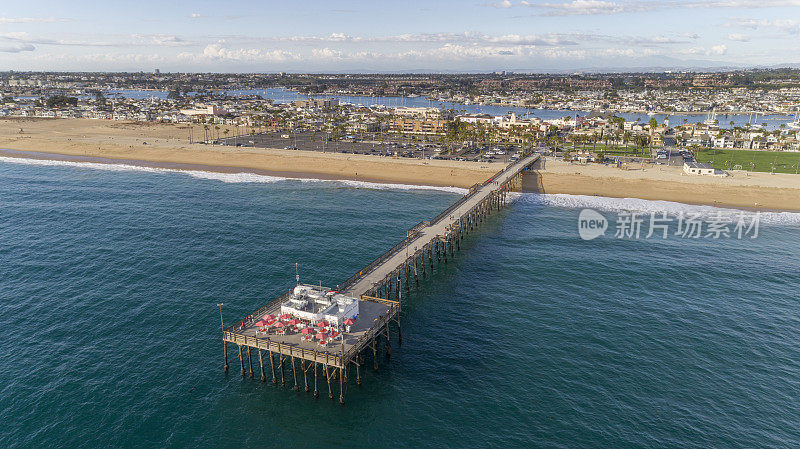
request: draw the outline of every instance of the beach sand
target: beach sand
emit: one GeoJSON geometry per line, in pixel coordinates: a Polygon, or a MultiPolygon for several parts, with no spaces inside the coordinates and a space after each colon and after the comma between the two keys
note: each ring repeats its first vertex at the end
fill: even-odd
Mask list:
{"type": "MultiPolygon", "coordinates": [[[[466,188],[483,181],[502,168],[501,164],[382,157],[378,156],[237,147],[188,143],[189,125],[158,124],[76,119],[0,119],[0,149],[7,149],[88,157],[99,157],[118,160],[206,166],[210,170],[234,168],[255,169],[262,173],[308,178],[349,179],[362,181],[441,186],[452,186],[466,188]]],[[[194,136],[203,136],[202,127],[194,125],[194,136]]]]}
{"type": "Polygon", "coordinates": [[[523,188],[527,191],[604,196],[609,197],[672,201],[685,203],[713,205],[728,207],[800,211],[800,175],[732,172],[726,177],[686,175],[681,167],[652,165],[624,170],[611,165],[583,165],[548,157],[536,170],[524,179],[523,188]]]}
{"type": "MultiPolygon", "coordinates": [[[[0,149],[5,149],[118,160],[133,163],[144,160],[153,165],[215,171],[251,171],[289,177],[357,180],[362,181],[421,185],[467,187],[485,180],[502,168],[501,164],[438,160],[423,160],[347,154],[271,149],[241,148],[188,143],[189,125],[157,124],[76,119],[0,119],[0,149]]],[[[613,166],[573,164],[547,157],[534,171],[526,175],[523,186],[526,191],[637,198],[736,207],[800,211],[800,175],[735,172],[726,177],[706,177],[685,175],[680,167],[646,165],[628,170],[619,169],[613,166]]],[[[202,127],[194,124],[194,137],[203,136],[202,127]]]]}

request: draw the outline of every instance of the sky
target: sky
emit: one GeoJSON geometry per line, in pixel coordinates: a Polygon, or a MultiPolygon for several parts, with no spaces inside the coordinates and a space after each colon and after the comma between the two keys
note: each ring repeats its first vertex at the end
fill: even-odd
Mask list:
{"type": "Polygon", "coordinates": [[[541,0],[315,1],[171,0],[59,1],[8,1],[0,6],[0,70],[97,71],[230,72],[489,72],[502,70],[524,72],[589,71],[659,68],[702,68],[768,66],[800,63],[800,0],[541,0]]]}

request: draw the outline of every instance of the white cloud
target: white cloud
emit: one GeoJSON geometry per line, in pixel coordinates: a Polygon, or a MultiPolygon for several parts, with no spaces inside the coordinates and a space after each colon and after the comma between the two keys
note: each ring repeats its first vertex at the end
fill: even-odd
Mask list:
{"type": "MultiPolygon", "coordinates": [[[[556,3],[531,3],[527,5],[536,8],[541,8],[547,11],[552,15],[587,15],[612,14],[626,12],[634,12],[642,9],[646,5],[642,4],[638,6],[608,1],[596,0],[573,0],[568,2],[556,3]]],[[[651,2],[643,2],[649,5],[651,2]]]]}
{"type": "Polygon", "coordinates": [[[178,47],[193,46],[198,44],[188,41],[180,36],[168,34],[155,34],[151,35],[135,34],[131,36],[130,45],[135,46],[139,45],[152,46],[178,47]]]}
{"type": "Polygon", "coordinates": [[[488,6],[504,9],[512,8],[514,6],[512,2],[509,0],[502,0],[502,1],[495,3],[490,3],[486,5],[488,6]]]}
{"type": "Polygon", "coordinates": [[[691,0],[666,0],[662,1],[648,0],[620,0],[616,1],[596,0],[567,0],[569,1],[539,3],[530,1],[524,1],[519,4],[536,9],[543,15],[602,15],[626,13],[633,13],[664,10],[707,8],[731,8],[756,9],[800,6],[800,0],[721,0],[713,1],[691,0]]]}
{"type": "Polygon", "coordinates": [[[178,55],[178,59],[189,62],[207,61],[211,60],[218,61],[252,62],[282,62],[299,59],[298,55],[288,51],[276,49],[277,50],[265,50],[254,48],[229,48],[224,41],[207,45],[200,54],[184,52],[178,55]]]}
{"type": "Polygon", "coordinates": [[[709,48],[699,47],[693,47],[685,49],[679,50],[678,53],[688,55],[695,55],[716,56],[725,55],[727,52],[727,45],[721,44],[709,48]]]}
{"type": "Polygon", "coordinates": [[[756,30],[763,30],[775,32],[781,32],[791,34],[800,34],[800,21],[791,19],[778,19],[774,20],[745,18],[733,18],[725,25],[732,27],[746,28],[756,30]]]}
{"type": "Polygon", "coordinates": [[[743,42],[749,42],[751,38],[747,35],[738,33],[732,33],[728,35],[728,39],[732,41],[743,42]]]}
{"type": "Polygon", "coordinates": [[[709,51],[710,56],[711,55],[723,55],[727,53],[727,46],[723,44],[711,47],[709,51]]]}
{"type": "Polygon", "coordinates": [[[29,44],[15,44],[11,45],[0,45],[0,52],[7,53],[16,53],[34,51],[35,47],[29,44]]]}
{"type": "Polygon", "coordinates": [[[14,18],[4,17],[0,17],[0,24],[14,24],[37,23],[52,23],[58,21],[65,21],[65,19],[56,19],[51,17],[49,18],[22,17],[14,18]]]}

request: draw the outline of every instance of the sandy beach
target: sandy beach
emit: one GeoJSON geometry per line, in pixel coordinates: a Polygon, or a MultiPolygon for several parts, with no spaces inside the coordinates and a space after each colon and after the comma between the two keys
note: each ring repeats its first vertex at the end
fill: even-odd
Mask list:
{"type": "MultiPolygon", "coordinates": [[[[348,179],[364,181],[440,186],[452,186],[466,188],[483,181],[501,169],[501,164],[395,158],[377,156],[274,149],[246,148],[188,143],[189,125],[158,124],[76,119],[0,119],[0,149],[6,149],[88,157],[97,157],[120,160],[204,166],[209,170],[232,168],[246,168],[258,170],[263,173],[307,178],[348,179]]],[[[203,136],[202,126],[194,125],[194,136],[203,136]]]]}
{"type": "MultiPolygon", "coordinates": [[[[0,123],[0,149],[4,149],[117,160],[133,163],[143,160],[156,165],[222,171],[250,169],[262,173],[305,178],[346,179],[375,182],[441,186],[467,187],[485,180],[502,168],[500,164],[438,160],[391,158],[376,156],[273,149],[240,148],[188,143],[189,125],[157,124],[75,119],[2,119],[0,123]]],[[[552,158],[547,159],[525,178],[524,189],[528,191],[637,198],[736,207],[800,211],[800,176],[786,174],[750,173],[738,172],[726,177],[702,177],[685,175],[680,167],[654,166],[624,170],[612,166],[572,164],[552,158]]],[[[194,125],[194,136],[202,135],[202,127],[194,125]]]]}
{"type": "Polygon", "coordinates": [[[566,162],[553,158],[547,158],[539,168],[524,180],[523,188],[527,191],[536,191],[544,193],[560,193],[672,201],[685,203],[713,205],[728,207],[800,211],[800,175],[732,172],[726,177],[686,175],[680,167],[660,165],[647,165],[626,170],[619,169],[612,165],[586,165],[566,162]]]}

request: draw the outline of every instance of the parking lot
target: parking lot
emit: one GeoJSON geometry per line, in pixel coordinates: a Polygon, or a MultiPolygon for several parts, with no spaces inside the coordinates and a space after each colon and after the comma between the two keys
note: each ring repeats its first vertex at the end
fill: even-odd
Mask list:
{"type": "Polygon", "coordinates": [[[691,161],[695,161],[694,156],[688,150],[680,149],[676,147],[664,147],[666,148],[654,150],[655,163],[660,165],[683,166],[684,162],[691,161]]]}
{"type": "Polygon", "coordinates": [[[443,145],[429,141],[414,141],[407,139],[358,140],[354,139],[333,140],[324,134],[307,131],[298,133],[272,132],[258,133],[251,135],[224,137],[212,141],[217,144],[241,147],[274,148],[282,149],[359,154],[367,154],[391,157],[402,157],[424,159],[445,159],[479,161],[489,163],[507,163],[514,160],[514,154],[523,151],[519,146],[481,146],[463,147],[459,145],[443,145]]]}

